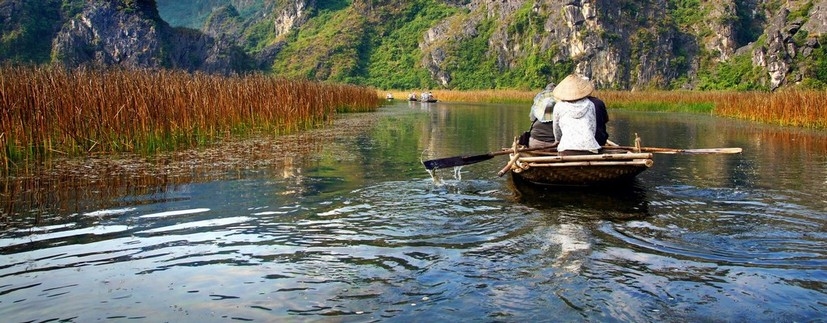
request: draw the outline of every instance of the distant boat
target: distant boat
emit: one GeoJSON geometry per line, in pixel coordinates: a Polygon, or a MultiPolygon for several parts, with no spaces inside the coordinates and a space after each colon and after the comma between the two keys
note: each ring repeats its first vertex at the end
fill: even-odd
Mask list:
{"type": "Polygon", "coordinates": [[[386,99],[389,100],[393,100],[394,98],[392,94],[391,93],[387,93],[386,95],[386,99]]]}
{"type": "Polygon", "coordinates": [[[420,97],[419,102],[428,103],[430,103],[437,102],[437,101],[430,92],[423,92],[420,97]]]}

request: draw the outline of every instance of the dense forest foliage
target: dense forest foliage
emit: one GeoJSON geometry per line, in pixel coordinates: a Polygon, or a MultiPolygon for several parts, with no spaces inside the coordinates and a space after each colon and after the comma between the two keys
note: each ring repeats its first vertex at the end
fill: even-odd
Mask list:
{"type": "MultiPolygon", "coordinates": [[[[283,49],[273,62],[271,72],[292,77],[327,80],[367,85],[390,89],[440,88],[434,76],[423,64],[423,54],[420,46],[424,33],[447,18],[457,22],[472,14],[462,6],[470,1],[453,1],[416,0],[408,1],[365,1],[335,0],[319,2],[311,11],[307,23],[283,40],[283,49]],[[385,4],[375,6],[368,16],[355,10],[356,2],[385,4]]],[[[549,80],[559,79],[573,70],[575,62],[566,60],[554,60],[555,49],[541,50],[529,43],[532,37],[524,36],[542,34],[545,29],[532,0],[527,2],[504,22],[491,17],[480,22],[473,37],[454,40],[445,48],[447,59],[442,65],[452,77],[450,89],[540,88],[549,80]],[[489,42],[497,24],[508,24],[508,34],[524,38],[523,47],[529,51],[505,71],[498,64],[499,56],[492,52],[489,42]]],[[[702,90],[767,90],[766,71],[754,65],[750,52],[740,52],[725,61],[716,61],[715,53],[701,48],[694,88],[702,90]]],[[[667,0],[668,16],[637,22],[641,25],[651,25],[656,29],[694,30],[702,38],[713,34],[715,26],[704,23],[711,12],[701,9],[701,0],[667,0]]],[[[197,28],[204,25],[208,15],[200,13],[201,20],[189,15],[173,15],[188,6],[206,14],[207,8],[244,2],[246,7],[240,14],[241,19],[254,20],[252,16],[265,5],[266,0],[196,0],[185,6],[175,1],[159,0],[159,10],[170,24],[197,28]]],[[[757,11],[744,1],[735,1],[734,16],[719,18],[733,20],[736,41],[742,45],[752,44],[761,45],[768,40],[763,33],[768,18],[766,12],[780,11],[780,1],[768,1],[763,11],[757,11]]],[[[827,64],[827,50],[819,45],[808,57],[795,56],[794,72],[805,76],[797,85],[806,88],[826,88],[827,84],[824,68],[827,64]]],[[[693,67],[686,49],[678,38],[672,50],[674,57],[669,67],[681,75],[668,88],[678,88],[687,83],[686,73],[693,67]]],[[[246,30],[248,39],[256,39],[246,47],[249,52],[259,50],[269,42],[277,41],[268,25],[260,23],[246,30]]],[[[631,65],[638,64],[635,52],[645,52],[655,46],[655,36],[642,28],[633,37],[631,65]]],[[[786,20],[806,19],[812,5],[811,1],[789,14],[786,20]]],[[[619,1],[630,15],[647,4],[633,1],[619,1]]],[[[805,30],[798,30],[794,37],[799,46],[811,38],[805,30]]],[[[827,44],[827,36],[818,36],[819,44],[827,44]]],[[[605,38],[620,37],[607,30],[605,38]]]]}
{"type": "MultiPolygon", "coordinates": [[[[236,72],[262,71],[290,78],[350,83],[386,89],[536,89],[573,71],[578,62],[560,58],[558,46],[542,49],[532,43],[549,29],[538,15],[536,1],[528,1],[505,18],[492,15],[480,17],[466,6],[470,1],[400,0],[367,1],[363,0],[308,1],[301,25],[280,36],[275,30],[273,17],[295,1],[279,0],[117,0],[124,3],[124,11],[134,10],[136,3],[156,5],[161,18],[172,27],[213,36],[222,42],[231,41],[249,56],[236,72]],[[440,62],[433,64],[423,48],[423,37],[436,26],[451,31],[469,27],[460,22],[475,20],[474,30],[461,37],[437,40],[440,62]],[[508,44],[521,52],[506,59],[492,44],[497,37],[508,37],[508,44]]],[[[0,0],[0,21],[0,62],[49,64],[54,62],[53,41],[67,22],[82,12],[89,2],[84,0],[0,0]]],[[[694,46],[699,53],[691,52],[684,42],[687,38],[671,39],[669,71],[677,75],[665,88],[683,88],[690,82],[695,90],[767,90],[767,70],[755,65],[751,51],[739,51],[723,61],[705,46],[694,46]]],[[[635,11],[652,4],[623,0],[613,4],[630,10],[622,11],[629,20],[623,28],[639,27],[628,40],[611,30],[602,31],[600,37],[610,42],[628,42],[630,60],[617,68],[631,71],[630,79],[640,78],[635,69],[644,55],[662,42],[654,32],[666,30],[691,31],[696,39],[710,38],[714,31],[705,21],[711,13],[700,9],[702,0],[667,0],[668,15],[659,17],[635,16],[635,11]]],[[[733,23],[734,37],[740,45],[760,46],[769,41],[765,32],[768,13],[780,10],[780,1],[766,1],[760,12],[737,0],[734,15],[718,18],[733,23]]],[[[805,55],[792,55],[789,74],[798,76],[787,84],[808,88],[825,88],[827,84],[827,51],[824,46],[816,46],[805,55]]],[[[827,36],[809,34],[801,28],[792,35],[793,45],[827,44],[827,36]]],[[[813,2],[808,2],[787,15],[787,21],[806,21],[813,2]]]]}

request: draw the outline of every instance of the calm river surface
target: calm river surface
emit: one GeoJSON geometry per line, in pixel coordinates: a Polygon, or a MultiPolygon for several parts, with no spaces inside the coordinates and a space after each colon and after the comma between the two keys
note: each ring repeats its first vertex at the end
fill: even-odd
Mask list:
{"type": "Polygon", "coordinates": [[[508,159],[502,156],[456,170],[439,170],[432,179],[419,160],[493,151],[510,145],[510,139],[528,127],[528,106],[406,102],[390,105],[375,113],[343,117],[373,119],[364,129],[321,138],[310,150],[282,164],[257,167],[255,163],[204,178],[155,184],[134,177],[106,178],[91,186],[52,180],[22,185],[45,194],[16,194],[15,183],[5,185],[2,197],[5,208],[0,229],[0,316],[4,322],[74,321],[221,322],[225,321],[358,322],[552,321],[629,322],[824,322],[827,311],[827,137],[826,133],[782,128],[699,115],[610,111],[610,140],[629,145],[638,133],[644,146],[682,148],[743,147],[740,155],[655,155],[655,167],[640,175],[632,187],[618,192],[517,190],[507,178],[495,175],[508,159]]]}

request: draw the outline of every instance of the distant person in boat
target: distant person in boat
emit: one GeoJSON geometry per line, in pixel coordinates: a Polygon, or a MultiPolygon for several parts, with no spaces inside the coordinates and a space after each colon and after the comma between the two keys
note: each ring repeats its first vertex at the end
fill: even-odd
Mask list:
{"type": "Polygon", "coordinates": [[[433,94],[429,91],[427,92],[422,92],[420,96],[420,101],[423,102],[431,102],[433,98],[432,95],[433,94]]]}
{"type": "MultiPolygon", "coordinates": [[[[601,146],[596,138],[598,123],[595,103],[589,97],[595,89],[589,79],[581,75],[572,74],[566,77],[553,89],[553,95],[556,101],[552,114],[554,133],[557,143],[557,151],[561,155],[599,154],[601,146]]],[[[608,121],[608,115],[605,120],[608,121]]]]}
{"type": "Polygon", "coordinates": [[[416,94],[412,92],[413,93],[410,93],[408,97],[409,101],[415,101],[417,100],[416,95],[416,94]]]}
{"type": "Polygon", "coordinates": [[[553,124],[552,113],[555,102],[552,92],[556,85],[552,82],[547,84],[544,90],[535,95],[530,112],[530,117],[531,123],[528,147],[532,148],[537,147],[551,147],[555,144],[555,140],[553,124]]]}

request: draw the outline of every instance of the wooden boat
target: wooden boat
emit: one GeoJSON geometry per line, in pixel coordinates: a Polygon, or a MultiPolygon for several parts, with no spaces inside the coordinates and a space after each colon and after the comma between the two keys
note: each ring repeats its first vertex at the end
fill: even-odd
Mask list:
{"type": "Polygon", "coordinates": [[[588,187],[601,186],[610,187],[619,184],[629,184],[636,176],[653,166],[653,154],[741,154],[742,148],[717,148],[683,149],[648,147],[641,147],[639,138],[636,133],[635,146],[620,146],[610,141],[602,149],[601,154],[592,155],[560,156],[554,148],[527,147],[519,144],[520,137],[516,137],[511,148],[478,155],[466,155],[426,160],[421,163],[430,171],[442,168],[456,167],[481,162],[500,155],[510,155],[509,162],[498,172],[499,177],[509,172],[516,185],[524,183],[547,186],[577,186],[588,187]]]}
{"type": "Polygon", "coordinates": [[[547,186],[611,186],[630,183],[638,175],[654,165],[652,153],[643,153],[623,148],[604,148],[601,154],[591,155],[559,156],[555,151],[520,151],[515,145],[514,153],[510,154],[509,162],[499,174],[510,173],[515,184],[524,183],[547,186]]]}

